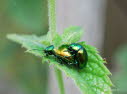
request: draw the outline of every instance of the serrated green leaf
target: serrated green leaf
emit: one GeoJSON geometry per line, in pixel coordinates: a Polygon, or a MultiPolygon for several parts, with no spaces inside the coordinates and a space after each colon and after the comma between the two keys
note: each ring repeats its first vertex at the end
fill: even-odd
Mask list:
{"type": "Polygon", "coordinates": [[[94,54],[92,53],[96,52],[95,50],[91,49],[88,48],[94,48],[89,45],[87,45],[83,42],[79,44],[83,45],[86,49],[88,54],[88,59],[89,57],[87,65],[84,69],[80,71],[73,69],[71,69],[63,65],[57,64],[59,63],[52,59],[50,59],[50,64],[54,64],[56,66],[60,69],[65,72],[66,75],[72,78],[77,85],[81,90],[83,94],[112,94],[111,88],[112,84],[112,83],[108,76],[106,76],[111,74],[107,68],[103,65],[103,62],[106,62],[101,58],[96,58],[99,56],[98,53],[94,54]]]}
{"type": "Polygon", "coordinates": [[[83,34],[83,30],[84,31],[81,27],[76,26],[72,26],[70,27],[65,29],[62,35],[63,43],[68,43],[68,44],[77,42],[78,41],[79,41],[83,34]]]}
{"type": "Polygon", "coordinates": [[[38,56],[42,56],[43,54],[41,50],[44,50],[45,46],[46,45],[42,45],[39,41],[41,40],[39,39],[44,39],[42,37],[38,37],[34,35],[20,35],[14,34],[11,34],[7,35],[7,38],[18,43],[22,44],[22,48],[23,47],[27,48],[27,52],[33,53],[34,54],[38,56]]]}
{"type": "MultiPolygon", "coordinates": [[[[109,75],[111,74],[108,69],[104,66],[103,62],[106,62],[98,55],[98,51],[95,50],[97,49],[89,45],[87,45],[83,42],[78,43],[80,44],[86,48],[88,55],[88,59],[87,66],[83,69],[79,71],[75,69],[70,68],[64,65],[59,64],[55,59],[50,57],[51,58],[43,58],[43,60],[47,59],[49,60],[51,65],[53,65],[52,64],[56,66],[60,69],[65,72],[66,75],[72,78],[77,85],[81,90],[83,94],[112,94],[111,89],[112,83],[107,75],[109,75]]],[[[45,47],[39,42],[38,43],[38,39],[40,41],[41,38],[37,37],[33,35],[34,36],[25,36],[13,35],[9,35],[8,38],[12,40],[21,43],[19,44],[23,44],[23,47],[27,48],[28,50],[31,49],[41,49],[45,47]]],[[[41,51],[37,51],[33,50],[32,53],[39,56],[42,56],[43,52],[41,51]]]]}

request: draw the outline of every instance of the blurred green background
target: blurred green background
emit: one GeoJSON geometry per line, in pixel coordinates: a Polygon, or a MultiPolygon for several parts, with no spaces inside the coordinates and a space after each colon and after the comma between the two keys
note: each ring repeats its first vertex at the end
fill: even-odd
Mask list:
{"type": "MultiPolygon", "coordinates": [[[[41,58],[38,58],[28,53],[24,53],[25,49],[19,45],[10,41],[5,36],[10,33],[26,34],[30,34],[43,35],[47,33],[48,29],[47,0],[0,0],[0,94],[45,94],[49,93],[48,91],[52,92],[52,94],[58,94],[58,87],[56,87],[56,82],[52,76],[49,78],[49,69],[47,64],[41,64],[41,58]],[[48,78],[50,81],[51,86],[49,86],[48,78]],[[53,90],[49,90],[50,87],[53,90]]],[[[86,42],[90,43],[99,49],[102,56],[105,57],[108,63],[107,66],[113,74],[111,77],[115,87],[112,88],[113,94],[127,94],[127,88],[126,90],[127,84],[127,0],[104,0],[106,1],[100,0],[82,0],[84,1],[76,0],[57,0],[57,9],[58,26],[58,30],[62,33],[63,28],[67,27],[71,25],[80,25],[87,29],[84,38],[86,42]],[[78,9],[77,6],[81,6],[78,9]],[[101,37],[103,39],[97,39],[101,37]],[[102,43],[104,45],[99,45],[102,43]],[[103,8],[106,7],[106,10],[103,8]],[[104,30],[101,29],[104,28],[104,30]]],[[[71,80],[67,80],[65,76],[66,83],[65,81],[67,92],[72,92],[66,94],[80,94],[76,92],[79,89],[74,88],[74,84],[70,84],[71,80]]]]}
{"type": "Polygon", "coordinates": [[[48,78],[48,68],[46,64],[42,65],[41,60],[41,59],[34,56],[28,53],[24,53],[25,49],[20,47],[22,46],[10,41],[6,38],[6,35],[10,33],[27,34],[32,34],[41,35],[45,34],[48,30],[47,1],[45,0],[0,0],[0,94],[47,94],[48,78]]]}

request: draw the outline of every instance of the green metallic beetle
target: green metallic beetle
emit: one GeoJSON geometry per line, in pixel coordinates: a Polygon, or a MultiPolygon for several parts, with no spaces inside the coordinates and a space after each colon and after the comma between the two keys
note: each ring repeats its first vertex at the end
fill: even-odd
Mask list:
{"type": "Polygon", "coordinates": [[[77,67],[82,68],[84,68],[86,66],[88,59],[88,55],[86,49],[81,45],[77,43],[74,43],[70,44],[68,48],[68,52],[71,53],[72,57],[73,55],[74,61],[75,62],[77,67]]]}
{"type": "Polygon", "coordinates": [[[59,63],[69,65],[74,62],[74,61],[70,53],[66,51],[68,50],[67,49],[68,45],[63,45],[61,46],[57,49],[55,49],[53,45],[46,47],[44,51],[44,52],[46,55],[47,56],[52,55],[56,58],[59,63]]]}
{"type": "Polygon", "coordinates": [[[55,49],[53,45],[49,46],[45,48],[44,53],[47,55],[45,56],[52,55],[57,59],[59,63],[68,65],[69,66],[75,67],[79,69],[84,68],[86,65],[88,58],[87,52],[86,51],[84,47],[79,44],[75,43],[73,43],[69,45],[64,45],[60,46],[58,49],[55,49]]]}

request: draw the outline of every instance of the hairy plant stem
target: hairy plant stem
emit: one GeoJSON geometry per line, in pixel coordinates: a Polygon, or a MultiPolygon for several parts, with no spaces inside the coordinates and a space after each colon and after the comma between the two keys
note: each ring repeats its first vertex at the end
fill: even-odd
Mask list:
{"type": "MultiPolygon", "coordinates": [[[[54,37],[56,33],[56,0],[48,0],[48,10],[49,22],[49,26],[50,36],[49,36],[51,40],[49,41],[52,42],[52,40],[54,37]]],[[[59,91],[60,89],[60,94],[65,94],[64,87],[63,78],[62,77],[62,73],[58,68],[54,67],[55,68],[55,72],[58,83],[59,91]]]]}
{"type": "Polygon", "coordinates": [[[55,68],[55,71],[58,83],[60,92],[60,94],[65,94],[64,85],[63,81],[62,72],[57,68],[55,68]]]}
{"type": "Polygon", "coordinates": [[[54,36],[55,36],[56,30],[56,0],[48,0],[48,10],[49,24],[50,37],[51,41],[50,39],[51,43],[54,36]]]}

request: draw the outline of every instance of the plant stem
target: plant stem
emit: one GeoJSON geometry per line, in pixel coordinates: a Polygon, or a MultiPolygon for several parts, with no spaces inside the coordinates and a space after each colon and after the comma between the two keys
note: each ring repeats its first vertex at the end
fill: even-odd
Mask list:
{"type": "MultiPolygon", "coordinates": [[[[50,35],[49,36],[51,40],[49,41],[52,42],[52,40],[54,37],[56,33],[56,0],[48,0],[48,9],[49,23],[49,27],[50,35]]],[[[55,67],[56,78],[57,78],[58,83],[59,87],[58,85],[60,92],[60,94],[65,94],[64,87],[64,85],[61,71],[55,67]]]]}
{"type": "Polygon", "coordinates": [[[59,69],[55,67],[55,71],[57,79],[59,86],[60,94],[65,94],[64,85],[63,80],[62,73],[59,69]]]}
{"type": "MultiPolygon", "coordinates": [[[[49,27],[50,35],[51,39],[52,39],[53,39],[54,36],[56,32],[56,0],[48,0],[48,9],[49,23],[49,27]]],[[[53,41],[51,40],[51,43],[53,41]]]]}

